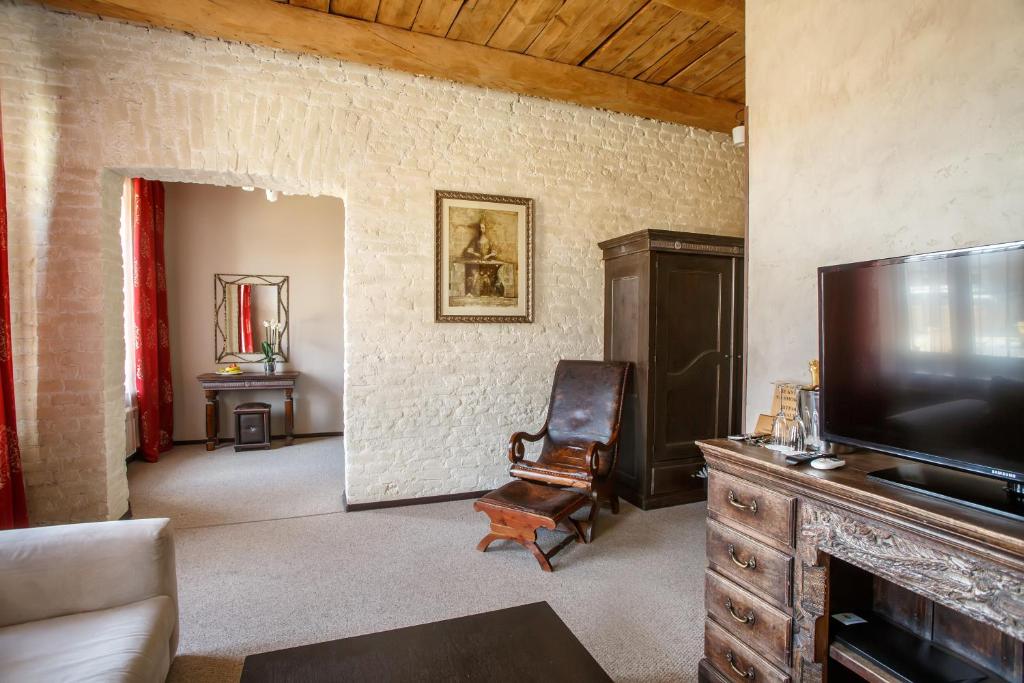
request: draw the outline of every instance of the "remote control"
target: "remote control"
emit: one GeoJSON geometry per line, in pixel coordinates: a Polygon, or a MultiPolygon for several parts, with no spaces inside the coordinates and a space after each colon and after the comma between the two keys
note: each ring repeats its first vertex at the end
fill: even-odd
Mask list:
{"type": "Polygon", "coordinates": [[[816,453],[795,453],[797,454],[787,455],[785,459],[786,463],[790,465],[794,465],[803,464],[813,460],[821,456],[816,453]]]}

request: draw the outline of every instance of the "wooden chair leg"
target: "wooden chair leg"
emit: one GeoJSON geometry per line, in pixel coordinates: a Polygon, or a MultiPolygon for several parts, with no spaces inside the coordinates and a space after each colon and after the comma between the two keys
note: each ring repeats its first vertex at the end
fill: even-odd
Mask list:
{"type": "Polygon", "coordinates": [[[489,533],[479,542],[476,548],[478,551],[485,552],[491,543],[504,537],[493,533],[489,533]]]}
{"type": "Polygon", "coordinates": [[[589,542],[582,526],[578,520],[569,517],[569,522],[571,526],[571,529],[577,541],[585,544],[589,542]]]}
{"type": "Polygon", "coordinates": [[[600,505],[600,500],[596,494],[591,497],[591,509],[586,521],[587,543],[592,542],[594,538],[596,522],[600,505]]]}
{"type": "Polygon", "coordinates": [[[610,495],[610,504],[612,513],[618,515],[620,508],[619,502],[620,503],[618,495],[613,491],[610,495]]]}
{"type": "Polygon", "coordinates": [[[523,540],[525,541],[517,541],[524,547],[530,550],[540,565],[543,571],[548,572],[552,572],[553,570],[548,558],[535,542],[523,540]]]}

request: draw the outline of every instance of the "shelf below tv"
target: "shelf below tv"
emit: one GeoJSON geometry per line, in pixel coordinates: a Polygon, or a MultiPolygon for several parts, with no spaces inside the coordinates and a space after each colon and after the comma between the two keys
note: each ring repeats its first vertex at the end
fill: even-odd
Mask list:
{"type": "Polygon", "coordinates": [[[833,625],[837,626],[835,639],[830,647],[830,657],[867,680],[907,683],[994,683],[1006,680],[981,669],[939,646],[887,621],[875,614],[868,614],[868,622],[850,626],[840,626],[833,620],[833,625]]]}
{"type": "Polygon", "coordinates": [[[922,463],[906,462],[894,467],[870,472],[867,478],[905,489],[930,495],[985,511],[1024,521],[1024,501],[1010,492],[1006,483],[999,480],[922,463]]]}

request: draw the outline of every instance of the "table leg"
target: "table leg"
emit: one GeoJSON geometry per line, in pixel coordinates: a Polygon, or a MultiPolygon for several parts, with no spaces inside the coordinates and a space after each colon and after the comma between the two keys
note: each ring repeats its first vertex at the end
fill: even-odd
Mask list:
{"type": "Polygon", "coordinates": [[[205,390],[206,406],[206,450],[211,451],[215,450],[218,444],[219,421],[218,400],[218,390],[205,390]]]}
{"type": "Polygon", "coordinates": [[[294,413],[293,388],[284,388],[285,400],[284,404],[285,416],[286,445],[291,445],[294,441],[294,413]]]}

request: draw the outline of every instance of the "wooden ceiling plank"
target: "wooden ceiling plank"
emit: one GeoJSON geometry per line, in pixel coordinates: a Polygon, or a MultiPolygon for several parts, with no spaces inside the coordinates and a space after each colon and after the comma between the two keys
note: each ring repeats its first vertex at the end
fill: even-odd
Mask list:
{"type": "Polygon", "coordinates": [[[379,4],[379,0],[330,0],[330,12],[334,14],[367,21],[374,21],[376,17],[379,4]]]}
{"type": "Polygon", "coordinates": [[[526,54],[545,59],[553,59],[574,36],[580,27],[581,19],[594,10],[592,0],[567,0],[555,14],[537,37],[526,50],[526,54]]]}
{"type": "Polygon", "coordinates": [[[446,36],[465,0],[423,0],[412,26],[412,31],[437,36],[446,36]]]}
{"type": "Polygon", "coordinates": [[[487,44],[492,47],[521,53],[525,51],[544,28],[548,22],[562,6],[566,0],[518,0],[487,44]]]}
{"type": "Polygon", "coordinates": [[[699,18],[684,13],[680,13],[612,70],[612,73],[630,78],[634,78],[649,68],[674,48],[677,44],[703,27],[707,22],[699,18]]]}
{"type": "Polygon", "coordinates": [[[320,12],[306,11],[276,2],[253,3],[247,12],[239,13],[237,5],[219,0],[177,0],[173,2],[154,2],[150,0],[46,0],[42,3],[51,8],[136,22],[167,29],[359,63],[485,87],[684,124],[727,133],[734,124],[739,104],[578,67],[472,44],[320,12]]]}
{"type": "Polygon", "coordinates": [[[638,76],[641,80],[662,84],[668,80],[722,42],[734,34],[726,29],[708,22],[699,30],[682,40],[669,52],[638,76]]]}
{"type": "Polygon", "coordinates": [[[745,79],[740,79],[739,81],[721,94],[720,99],[723,99],[739,103],[743,103],[745,100],[745,79]]]}
{"type": "Polygon", "coordinates": [[[648,4],[650,0],[607,0],[601,11],[592,12],[581,20],[579,29],[556,56],[554,60],[569,64],[580,64],[641,9],[648,4]]]}
{"type": "Polygon", "coordinates": [[[487,43],[495,31],[505,18],[516,0],[467,0],[447,34],[449,39],[466,41],[482,45],[487,43]]]}
{"type": "Polygon", "coordinates": [[[668,86],[690,92],[722,71],[744,56],[744,34],[734,34],[733,36],[720,43],[666,82],[668,86]]]}
{"type": "Polygon", "coordinates": [[[330,0],[291,0],[291,4],[295,6],[310,9],[326,12],[329,10],[330,0]]]}
{"type": "Polygon", "coordinates": [[[715,97],[721,97],[724,92],[728,91],[738,83],[742,83],[745,76],[745,60],[741,58],[693,90],[698,94],[707,95],[715,97]]]}
{"type": "Polygon", "coordinates": [[[745,15],[744,0],[656,0],[657,2],[682,12],[687,13],[719,25],[733,32],[744,32],[745,15]]]}
{"type": "Polygon", "coordinates": [[[421,0],[380,0],[380,4],[376,18],[376,22],[405,29],[410,29],[421,4],[421,0]]]}
{"type": "Polygon", "coordinates": [[[654,35],[679,13],[657,2],[651,2],[636,14],[603,44],[584,62],[584,66],[601,71],[610,71],[654,35]]]}

